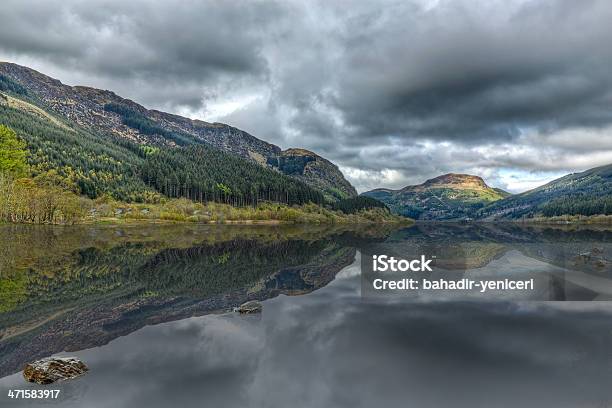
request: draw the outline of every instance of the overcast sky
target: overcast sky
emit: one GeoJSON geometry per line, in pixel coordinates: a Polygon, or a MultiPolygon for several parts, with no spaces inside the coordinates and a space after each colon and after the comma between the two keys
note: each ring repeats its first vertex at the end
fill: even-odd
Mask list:
{"type": "Polygon", "coordinates": [[[27,65],[71,85],[87,85],[111,90],[149,107],[192,117],[231,124],[284,148],[299,147],[310,149],[337,163],[359,192],[378,187],[400,188],[446,172],[463,172],[481,175],[491,185],[518,193],[564,174],[612,162],[612,1],[539,1],[299,1],[179,1],[69,0],[55,1],[3,0],[0,15],[0,59],[27,65]]]}

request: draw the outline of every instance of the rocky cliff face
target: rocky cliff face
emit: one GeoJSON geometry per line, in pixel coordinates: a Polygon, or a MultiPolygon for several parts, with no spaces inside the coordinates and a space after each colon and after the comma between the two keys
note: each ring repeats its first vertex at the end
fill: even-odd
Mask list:
{"type": "Polygon", "coordinates": [[[355,189],[343,176],[337,166],[320,156],[308,150],[292,148],[284,151],[268,160],[269,164],[283,172],[323,191],[330,199],[342,199],[358,195],[355,189]]]}
{"type": "Polygon", "coordinates": [[[500,190],[489,187],[481,177],[471,175],[450,173],[430,179],[419,185],[408,186],[400,190],[378,189],[364,193],[364,195],[377,199],[387,204],[393,212],[417,219],[430,220],[442,220],[471,218],[477,210],[490,203],[503,198],[508,194],[500,190]]]}
{"type": "Polygon", "coordinates": [[[172,147],[177,145],[177,141],[167,134],[177,134],[199,143],[205,143],[241,157],[278,170],[322,190],[331,198],[340,198],[357,195],[355,190],[336,166],[327,160],[309,151],[300,149],[290,149],[284,152],[277,146],[261,140],[241,130],[222,123],[210,123],[154,110],[149,110],[131,100],[122,98],[111,91],[79,86],[69,86],[29,68],[10,63],[0,62],[0,75],[9,78],[25,90],[24,97],[34,99],[42,108],[95,132],[109,133],[138,143],[172,147]],[[143,131],[143,127],[135,126],[114,109],[108,109],[108,106],[120,107],[148,126],[148,131],[143,131]]]}

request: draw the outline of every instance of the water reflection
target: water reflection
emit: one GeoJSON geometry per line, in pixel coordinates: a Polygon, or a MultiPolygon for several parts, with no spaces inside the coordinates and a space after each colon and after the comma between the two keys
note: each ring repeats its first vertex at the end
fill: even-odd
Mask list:
{"type": "Polygon", "coordinates": [[[105,344],[117,337],[128,334],[144,326],[208,313],[226,311],[248,300],[270,298],[282,293],[292,295],[307,293],[328,284],[338,271],[353,262],[357,242],[383,237],[389,232],[383,228],[370,228],[351,232],[342,227],[212,227],[208,226],[84,227],[50,227],[4,226],[0,230],[5,245],[1,256],[0,325],[0,377],[19,370],[29,361],[65,350],[77,350],[105,344]]]}
{"type": "MultiPolygon", "coordinates": [[[[448,251],[459,246],[468,246],[465,266],[481,269],[507,258],[509,267],[566,264],[570,251],[611,243],[612,233],[605,229],[524,228],[517,226],[419,225],[397,231],[293,228],[285,229],[235,228],[175,229],[105,228],[75,232],[26,232],[13,243],[12,253],[3,252],[3,275],[17,281],[18,271],[27,271],[26,296],[6,303],[1,318],[0,358],[4,376],[17,371],[25,360],[66,350],[88,362],[92,371],[80,379],[62,384],[62,399],[56,404],[67,407],[195,406],[310,407],[447,407],[599,407],[612,406],[612,392],[609,387],[612,371],[610,312],[607,302],[523,303],[504,301],[480,303],[424,299],[418,302],[405,298],[362,299],[359,252],[373,245],[392,243],[410,248],[418,242],[448,251]],[[266,299],[263,315],[245,317],[230,313],[209,315],[251,298],[266,299]],[[34,245],[39,237],[47,242],[22,260],[14,255],[31,253],[17,244],[34,245]],[[554,248],[557,243],[567,244],[562,257],[554,248]],[[277,294],[304,294],[308,296],[286,297],[277,294]],[[530,250],[540,243],[542,250],[530,250]]],[[[0,390],[31,387],[16,374],[0,379],[0,390]]],[[[583,268],[584,275],[606,278],[598,269],[583,268]]],[[[598,258],[610,259],[604,248],[598,258]]],[[[15,406],[41,405],[36,401],[15,406]]]]}
{"type": "Polygon", "coordinates": [[[607,228],[527,227],[515,224],[421,224],[416,227],[395,232],[386,241],[365,243],[360,249],[363,255],[362,272],[362,295],[367,296],[410,296],[414,299],[429,298],[488,300],[546,300],[599,301],[612,299],[612,248],[610,232],[607,228]],[[453,282],[467,285],[484,281],[503,284],[505,280],[529,284],[529,290],[483,290],[479,287],[463,290],[444,290],[430,291],[422,288],[415,290],[375,290],[373,283],[377,279],[396,281],[408,277],[418,280],[453,282]],[[419,259],[422,255],[431,260],[433,271],[415,272],[373,272],[372,257],[382,254],[399,259],[419,259]]]}

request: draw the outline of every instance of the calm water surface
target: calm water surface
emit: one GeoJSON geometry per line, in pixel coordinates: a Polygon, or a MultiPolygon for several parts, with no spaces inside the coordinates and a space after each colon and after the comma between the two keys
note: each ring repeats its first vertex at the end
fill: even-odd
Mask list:
{"type": "Polygon", "coordinates": [[[609,289],[612,231],[605,228],[539,228],[515,226],[430,224],[395,230],[376,228],[193,226],[0,227],[0,406],[131,407],[612,407],[612,293],[609,289]],[[407,254],[412,248],[427,248],[439,254],[442,267],[463,269],[463,276],[508,276],[514,274],[537,275],[539,291],[526,299],[507,297],[461,299],[450,296],[363,296],[360,258],[378,250],[407,254]],[[90,367],[90,372],[78,379],[43,387],[27,383],[19,373],[25,363],[50,355],[77,356],[90,367]],[[7,398],[8,389],[61,389],[58,401],[12,401],[7,398]],[[251,298],[263,301],[262,315],[242,316],[231,312],[232,308],[251,298]]]}

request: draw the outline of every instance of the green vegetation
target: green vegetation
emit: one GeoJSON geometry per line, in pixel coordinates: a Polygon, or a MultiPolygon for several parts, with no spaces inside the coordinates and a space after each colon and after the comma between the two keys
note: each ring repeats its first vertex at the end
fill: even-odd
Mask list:
{"type": "Polygon", "coordinates": [[[527,218],[522,218],[517,220],[518,222],[532,224],[599,224],[612,224],[612,215],[592,215],[588,216],[584,215],[560,215],[558,216],[538,216],[527,218]]]}
{"type": "Polygon", "coordinates": [[[0,173],[0,222],[47,224],[71,224],[79,221],[84,218],[89,201],[81,198],[73,193],[54,186],[41,186],[38,179],[23,178],[13,179],[0,173]]]}
{"type": "Polygon", "coordinates": [[[297,180],[218,150],[204,145],[198,145],[171,149],[166,149],[147,156],[142,167],[142,178],[145,183],[166,196],[175,198],[182,197],[201,202],[213,201],[231,204],[237,206],[256,205],[261,201],[272,201],[291,205],[311,202],[323,205],[323,194],[297,180]]]}
{"type": "Polygon", "coordinates": [[[28,160],[32,177],[55,171],[55,177],[62,185],[69,186],[72,191],[93,198],[108,194],[119,200],[141,202],[158,200],[160,195],[146,185],[139,176],[138,170],[144,161],[145,153],[135,144],[105,135],[94,135],[83,129],[58,125],[45,118],[41,118],[22,110],[0,104],[0,123],[11,127],[26,144],[29,151],[28,160]]]}
{"type": "Polygon", "coordinates": [[[564,215],[582,215],[586,216],[597,215],[612,215],[612,196],[591,197],[589,196],[579,195],[581,196],[568,196],[552,200],[541,207],[542,213],[544,216],[548,217],[564,215]]]}
{"type": "Polygon", "coordinates": [[[9,92],[19,95],[27,95],[28,93],[25,88],[8,77],[4,75],[0,74],[0,91],[9,92]]]}
{"type": "Polygon", "coordinates": [[[306,185],[301,181],[206,145],[191,136],[162,128],[132,108],[118,104],[106,104],[105,109],[121,116],[124,123],[144,134],[154,134],[176,142],[178,147],[141,145],[107,134],[95,133],[74,124],[68,124],[43,110],[35,100],[22,101],[8,95],[0,105],[0,222],[65,224],[121,219],[209,222],[255,222],[268,220],[293,223],[395,222],[399,220],[384,210],[384,205],[373,200],[360,199],[343,201],[330,208],[322,192],[306,185]]]}
{"type": "Polygon", "coordinates": [[[426,181],[420,185],[408,186],[400,190],[378,189],[367,192],[362,195],[377,199],[388,205],[392,212],[415,219],[434,220],[471,219],[477,211],[492,202],[502,199],[507,194],[501,190],[490,188],[481,177],[464,174],[449,173],[426,181]]]}
{"type": "Polygon", "coordinates": [[[216,201],[238,205],[255,205],[261,200],[279,201],[288,204],[301,204],[309,202],[323,203],[322,194],[299,181],[205,145],[161,149],[157,147],[139,145],[110,136],[92,134],[82,129],[63,127],[15,108],[0,104],[0,121],[14,129],[22,140],[26,142],[30,153],[28,159],[32,175],[36,176],[54,170],[57,181],[75,192],[94,199],[108,194],[118,201],[155,203],[160,201],[162,194],[171,197],[184,197],[200,201],[216,201]]]}
{"type": "Polygon", "coordinates": [[[81,218],[83,214],[79,198],[74,194],[54,185],[44,185],[52,180],[51,174],[42,175],[35,179],[24,178],[28,171],[28,166],[26,162],[27,152],[25,143],[19,139],[13,130],[0,124],[0,221],[9,222],[38,223],[71,223],[81,218]]]}
{"type": "Polygon", "coordinates": [[[478,214],[482,218],[513,219],[522,219],[565,216],[579,216],[608,215],[612,214],[612,164],[588,170],[584,172],[567,175],[538,188],[500,200],[482,209],[478,214]]]}
{"type": "Polygon", "coordinates": [[[443,188],[434,187],[417,191],[406,191],[390,192],[386,190],[376,190],[366,193],[368,197],[374,198],[386,203],[394,213],[416,219],[432,219],[441,220],[466,218],[471,217],[480,209],[489,203],[500,199],[501,195],[492,189],[475,189],[443,188]]]}
{"type": "MultiPolygon", "coordinates": [[[[537,219],[539,223],[543,219],[554,217],[560,221],[584,222],[585,217],[612,215],[612,164],[565,176],[545,185],[521,194],[511,195],[502,190],[488,187],[483,180],[476,176],[450,174],[437,177],[417,186],[409,186],[401,190],[376,189],[363,194],[375,198],[387,204],[393,213],[416,219],[435,220],[470,219],[497,220],[522,220],[537,219]]],[[[588,220],[593,223],[595,219],[607,222],[605,217],[593,217],[588,220]]]]}
{"type": "Polygon", "coordinates": [[[370,197],[364,196],[360,196],[356,197],[348,198],[337,201],[332,204],[332,209],[336,210],[341,211],[347,214],[353,214],[361,211],[370,209],[379,208],[384,210],[389,211],[388,207],[380,201],[370,197]]]}
{"type": "Polygon", "coordinates": [[[17,138],[17,136],[13,130],[5,126],[0,124],[0,173],[16,177],[24,176],[27,171],[27,165],[26,160],[27,152],[25,143],[17,138]]]}
{"type": "Polygon", "coordinates": [[[202,203],[182,198],[162,201],[164,202],[157,204],[122,203],[108,199],[95,200],[92,204],[89,218],[90,222],[102,221],[111,222],[135,220],[157,220],[183,222],[216,223],[267,223],[271,222],[288,223],[332,224],[375,223],[393,223],[410,222],[407,219],[392,215],[389,211],[383,208],[375,207],[364,208],[348,213],[338,210],[329,209],[312,203],[292,206],[270,202],[261,202],[256,206],[244,206],[240,207],[214,202],[202,203]]]}

